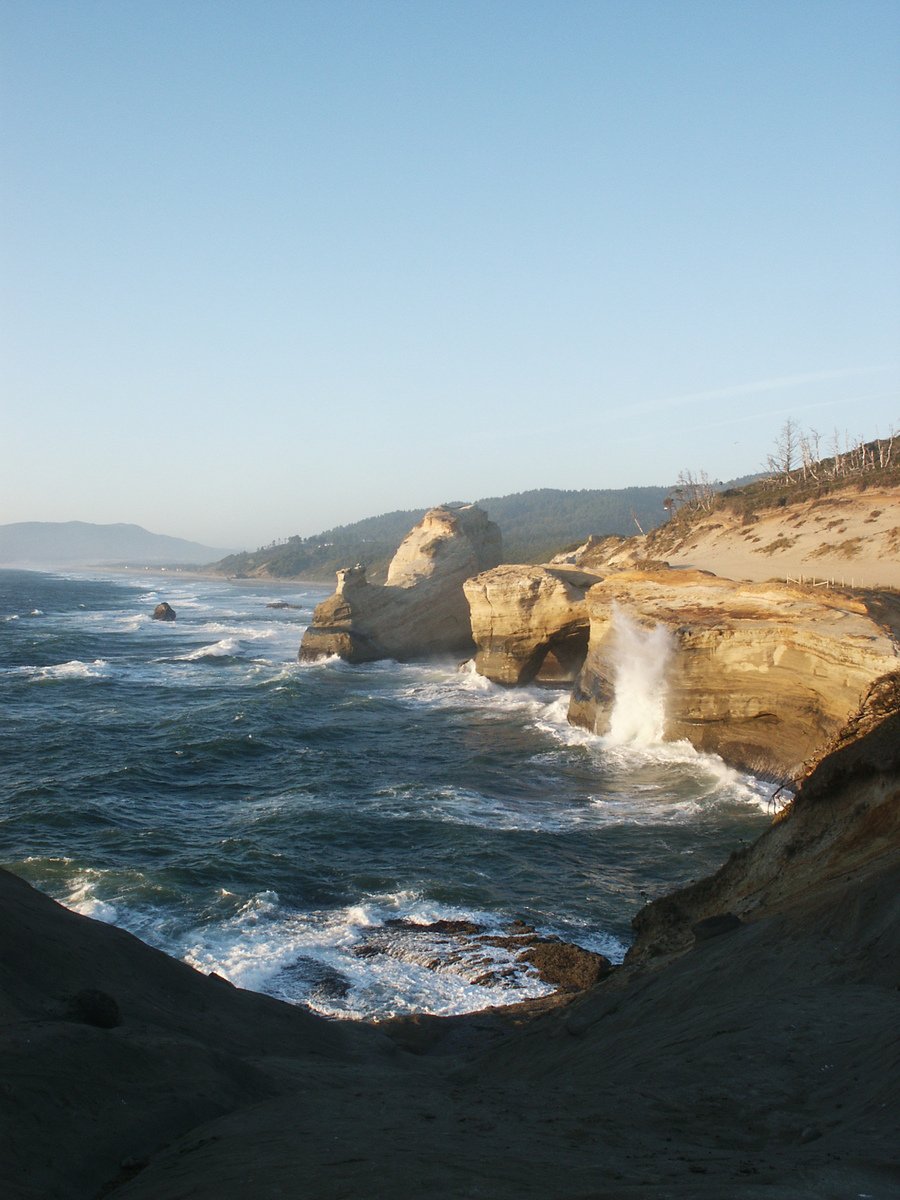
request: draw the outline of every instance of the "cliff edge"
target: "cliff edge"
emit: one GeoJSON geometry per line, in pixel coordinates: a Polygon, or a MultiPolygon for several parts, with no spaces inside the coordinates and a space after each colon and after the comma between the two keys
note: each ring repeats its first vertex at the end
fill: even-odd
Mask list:
{"type": "Polygon", "coordinates": [[[715,752],[732,765],[781,779],[795,777],[804,762],[821,749],[852,715],[870,685],[900,665],[900,644],[896,632],[900,615],[900,597],[887,592],[873,596],[826,589],[810,590],[783,583],[739,583],[703,572],[667,569],[618,571],[589,589],[586,600],[591,635],[584,665],[574,684],[568,719],[601,734],[608,732],[616,700],[619,675],[641,651],[641,637],[655,629],[663,632],[650,652],[659,664],[659,689],[665,700],[665,739],[687,739],[698,749],[715,752]]]}

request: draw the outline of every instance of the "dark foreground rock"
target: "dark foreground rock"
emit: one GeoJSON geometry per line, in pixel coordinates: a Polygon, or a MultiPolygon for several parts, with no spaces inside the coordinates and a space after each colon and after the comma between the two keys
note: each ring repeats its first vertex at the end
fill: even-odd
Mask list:
{"type": "Polygon", "coordinates": [[[176,621],[176,613],[167,602],[161,602],[154,610],[152,616],[153,620],[168,621],[176,621]]]}

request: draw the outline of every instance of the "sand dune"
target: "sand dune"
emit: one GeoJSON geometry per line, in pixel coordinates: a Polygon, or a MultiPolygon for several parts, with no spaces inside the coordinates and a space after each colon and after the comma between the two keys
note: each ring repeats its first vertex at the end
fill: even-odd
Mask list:
{"type": "Polygon", "coordinates": [[[665,550],[665,557],[674,565],[697,567],[730,578],[757,581],[785,577],[833,581],[839,585],[866,587],[900,587],[900,490],[875,488],[861,492],[854,490],[761,512],[756,520],[746,525],[738,515],[722,509],[697,519],[689,535],[665,550]]]}

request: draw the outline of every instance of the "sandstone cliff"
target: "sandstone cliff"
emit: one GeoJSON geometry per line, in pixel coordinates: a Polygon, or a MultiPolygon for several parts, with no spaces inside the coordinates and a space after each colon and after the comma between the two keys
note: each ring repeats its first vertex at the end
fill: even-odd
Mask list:
{"type": "Polygon", "coordinates": [[[810,591],[781,584],[739,584],[697,571],[620,571],[591,588],[586,600],[591,628],[587,658],[573,688],[569,720],[602,734],[608,731],[623,650],[616,630],[624,617],[647,629],[660,626],[669,631],[666,668],[660,683],[665,691],[665,737],[669,740],[687,738],[696,748],[719,753],[728,763],[788,778],[845,723],[872,682],[898,667],[900,644],[890,626],[896,625],[898,598],[885,594],[870,600],[840,592],[810,591]]]}
{"type": "MultiPolygon", "coordinates": [[[[880,679],[868,689],[858,710],[804,771],[795,798],[781,811],[772,827],[751,846],[733,855],[715,875],[649,904],[633,920],[637,937],[626,961],[632,963],[689,949],[697,941],[796,905],[817,891],[834,885],[849,897],[862,874],[896,868],[900,860],[900,669],[880,679]]],[[[881,962],[886,975],[895,971],[895,963],[881,962]]],[[[871,936],[879,930],[870,926],[863,936],[871,936]]]]}
{"type": "Polygon", "coordinates": [[[315,609],[311,624],[302,638],[300,660],[311,660],[335,654],[354,663],[386,658],[404,660],[447,653],[467,654],[472,652],[471,628],[463,584],[468,577],[497,564],[501,554],[500,531],[481,509],[471,505],[458,508],[441,507],[430,510],[402,543],[390,565],[387,583],[383,586],[369,584],[362,566],[339,570],[336,593],[315,609]]]}
{"type": "Polygon", "coordinates": [[[470,608],[472,633],[476,646],[476,670],[494,682],[510,685],[526,684],[535,679],[545,682],[572,681],[583,663],[587,651],[589,623],[585,598],[588,588],[603,578],[598,574],[564,566],[518,566],[504,565],[478,575],[464,583],[464,592],[470,608]]]}

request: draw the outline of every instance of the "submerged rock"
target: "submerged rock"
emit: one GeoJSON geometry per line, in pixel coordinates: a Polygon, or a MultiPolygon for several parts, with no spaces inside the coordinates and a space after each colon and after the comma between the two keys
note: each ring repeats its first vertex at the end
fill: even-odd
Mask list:
{"type": "Polygon", "coordinates": [[[397,958],[407,957],[430,970],[441,971],[462,967],[464,972],[474,967],[484,967],[470,982],[485,987],[499,986],[516,975],[516,964],[528,964],[542,981],[560,993],[574,993],[588,990],[614,970],[611,962],[602,955],[556,938],[539,935],[533,927],[521,921],[512,922],[503,933],[489,933],[484,925],[465,919],[443,919],[426,923],[401,918],[388,920],[352,953],[359,959],[387,955],[397,958]],[[490,950],[508,951],[514,962],[497,960],[490,950]]]}
{"type": "Polygon", "coordinates": [[[304,662],[335,654],[352,663],[388,658],[405,660],[447,653],[470,654],[473,648],[468,606],[462,587],[465,579],[498,563],[501,554],[500,531],[482,510],[471,504],[457,508],[442,507],[430,510],[404,540],[392,560],[385,586],[369,584],[363,565],[338,570],[336,592],[316,608],[310,625],[303,636],[299,657],[304,662]]]}
{"type": "Polygon", "coordinates": [[[152,615],[152,619],[163,621],[172,621],[176,620],[176,613],[167,602],[162,602],[156,606],[152,615]]]}

